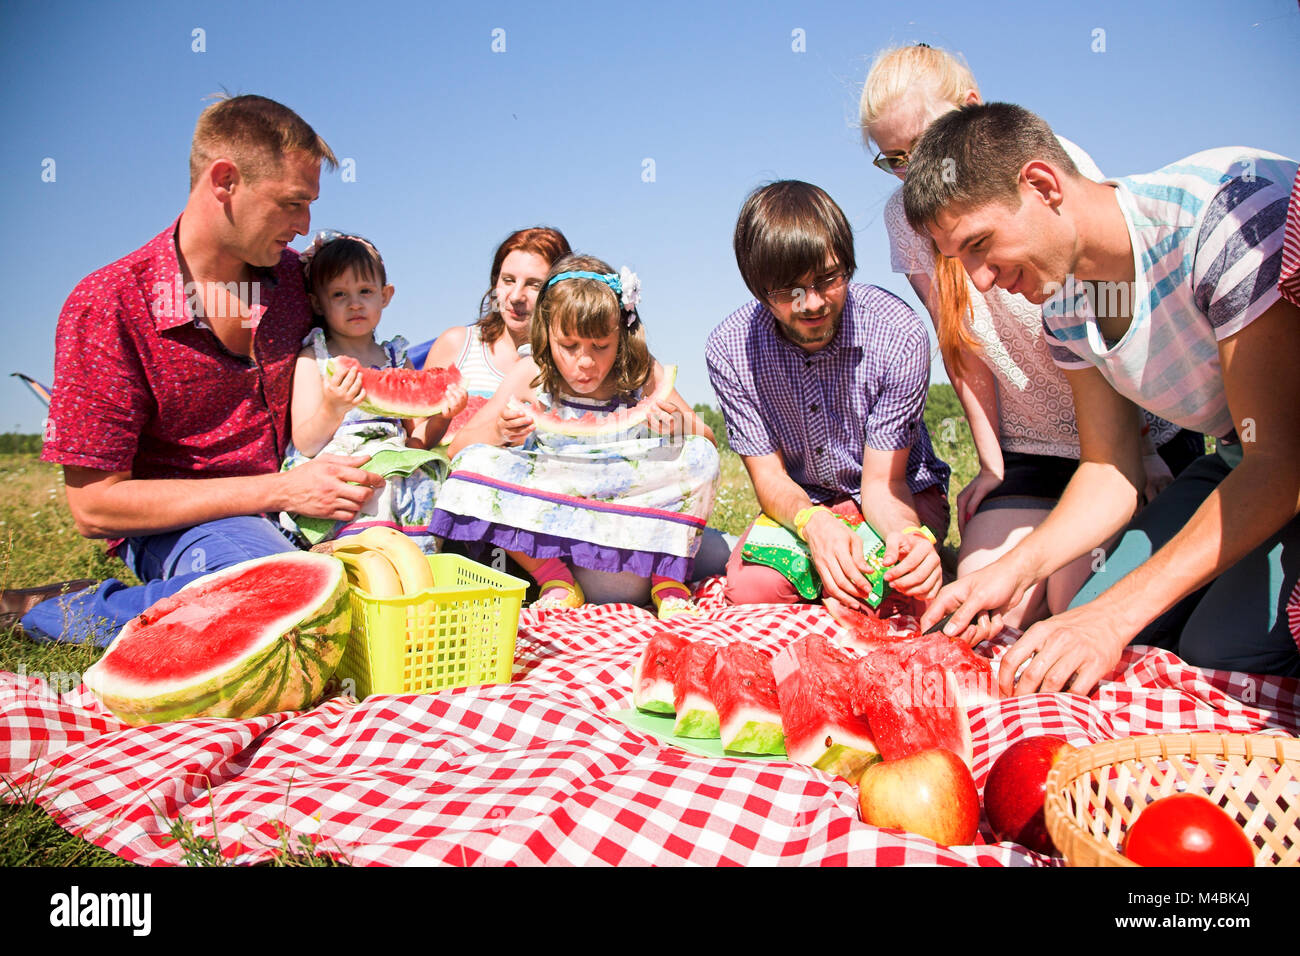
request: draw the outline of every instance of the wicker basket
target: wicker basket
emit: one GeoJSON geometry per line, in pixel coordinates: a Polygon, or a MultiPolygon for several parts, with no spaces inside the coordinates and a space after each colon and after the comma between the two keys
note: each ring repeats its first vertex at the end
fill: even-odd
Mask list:
{"type": "Polygon", "coordinates": [[[1151,801],[1180,791],[1201,792],[1232,815],[1257,847],[1256,866],[1298,865],[1300,856],[1300,739],[1281,736],[1201,733],[1131,737],[1083,747],[1059,760],[1047,778],[1045,810],[1047,827],[1057,847],[1070,866],[1137,866],[1120,853],[1126,829],[1151,801]]]}

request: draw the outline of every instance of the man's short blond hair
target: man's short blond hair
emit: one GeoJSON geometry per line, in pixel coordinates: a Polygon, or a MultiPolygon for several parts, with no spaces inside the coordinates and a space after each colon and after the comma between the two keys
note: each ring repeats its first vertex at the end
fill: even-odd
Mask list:
{"type": "Polygon", "coordinates": [[[192,189],[212,162],[223,156],[229,157],[239,169],[242,176],[252,181],[274,174],[280,169],[283,155],[295,151],[304,152],[332,170],[337,166],[337,159],[325,141],[295,112],[279,103],[257,94],[221,98],[203,111],[196,124],[190,159],[190,185],[192,189]]]}

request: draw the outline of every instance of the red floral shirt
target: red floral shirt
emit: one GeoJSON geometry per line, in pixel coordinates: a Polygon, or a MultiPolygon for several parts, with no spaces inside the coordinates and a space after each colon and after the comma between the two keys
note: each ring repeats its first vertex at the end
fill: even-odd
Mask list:
{"type": "Polygon", "coordinates": [[[254,291],[252,359],[228,351],[208,327],[191,316],[176,250],[178,220],[138,250],[81,280],[64,305],[56,333],[55,378],[42,456],[47,461],[110,472],[128,471],[136,478],[168,478],[245,476],[278,471],[290,436],[289,419],[292,371],[311,318],[297,253],[286,248],[277,267],[259,272],[254,291]]]}

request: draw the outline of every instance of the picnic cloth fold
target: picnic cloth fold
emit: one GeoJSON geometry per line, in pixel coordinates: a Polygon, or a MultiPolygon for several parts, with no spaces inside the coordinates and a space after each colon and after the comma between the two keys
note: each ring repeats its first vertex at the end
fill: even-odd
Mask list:
{"type": "MultiPolygon", "coordinates": [[[[110,716],[82,685],[58,694],[41,675],[0,673],[0,787],[7,800],[35,799],[64,828],[135,863],[162,865],[184,862],[169,829],[181,818],[200,836],[216,836],[231,863],[270,859],[284,835],[312,838],[319,849],[355,864],[541,865],[719,865],[824,864],[1042,865],[1054,862],[983,831],[976,846],[944,849],[924,838],[870,827],[858,819],[855,788],[829,774],[787,762],[705,758],[666,746],[608,715],[631,706],[631,673],[648,636],[666,625],[692,639],[748,640],[771,652],[809,632],[833,635],[838,628],[820,605],[725,607],[717,577],[696,595],[708,614],[661,624],[645,610],[624,605],[522,613],[513,683],[422,695],[331,698],[310,711],[236,720],[199,719],[131,729],[110,716]]],[[[1044,693],[970,710],[978,786],[1001,751],[1018,736],[1052,732],[1078,745],[1119,736],[1173,731],[1296,732],[1300,725],[1300,681],[1194,669],[1167,651],[1131,646],[1117,669],[1092,697],[1044,693]]]]}

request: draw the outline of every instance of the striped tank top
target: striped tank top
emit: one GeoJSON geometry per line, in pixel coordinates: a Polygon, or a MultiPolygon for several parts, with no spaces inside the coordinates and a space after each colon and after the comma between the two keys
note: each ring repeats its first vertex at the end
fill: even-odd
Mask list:
{"type": "Polygon", "coordinates": [[[496,391],[505,376],[493,363],[489,348],[481,339],[480,328],[476,323],[466,327],[467,331],[465,344],[455,363],[462,375],[463,384],[470,394],[491,397],[496,391]]]}

